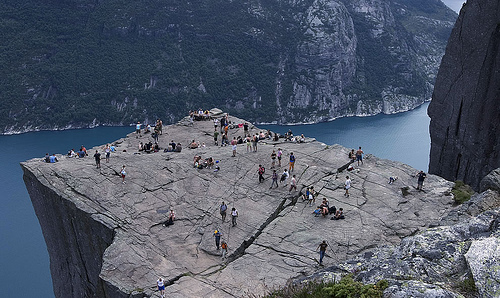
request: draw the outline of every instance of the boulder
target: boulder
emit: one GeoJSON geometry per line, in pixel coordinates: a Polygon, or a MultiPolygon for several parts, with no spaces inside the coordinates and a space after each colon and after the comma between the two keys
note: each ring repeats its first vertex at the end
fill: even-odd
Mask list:
{"type": "Polygon", "coordinates": [[[498,237],[490,237],[483,239],[472,241],[471,245],[465,256],[468,265],[474,277],[475,284],[481,297],[500,297],[500,267],[498,261],[500,258],[500,239],[498,237]]]}
{"type": "Polygon", "coordinates": [[[500,192],[500,168],[498,168],[493,170],[481,180],[480,185],[480,191],[483,192],[489,189],[499,192],[500,192]]]}

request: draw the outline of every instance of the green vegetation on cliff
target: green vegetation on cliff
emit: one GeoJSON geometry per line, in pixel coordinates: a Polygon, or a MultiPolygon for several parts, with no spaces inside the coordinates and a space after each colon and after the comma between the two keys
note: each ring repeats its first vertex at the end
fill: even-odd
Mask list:
{"type": "MultiPolygon", "coordinates": [[[[430,83],[424,69],[437,69],[437,63],[414,64],[417,56],[424,54],[412,40],[411,25],[403,26],[403,22],[430,14],[413,5],[402,15],[400,7],[411,5],[405,1],[393,6],[396,21],[386,27],[381,37],[373,38],[373,31],[380,23],[368,21],[367,14],[353,12],[349,2],[345,4],[351,15],[337,14],[336,10],[309,0],[296,3],[285,1],[257,2],[223,1],[102,1],[82,0],[20,1],[7,0],[0,3],[0,31],[4,41],[0,46],[0,132],[87,126],[91,124],[127,124],[140,120],[162,118],[166,123],[176,121],[191,109],[219,107],[253,121],[304,121],[314,111],[319,111],[315,119],[319,120],[356,112],[357,100],[336,99],[337,95],[367,100],[380,100],[381,92],[389,85],[400,93],[418,95],[428,92],[426,84],[430,83]],[[356,33],[358,42],[355,64],[341,66],[356,70],[354,80],[339,74],[337,79],[345,84],[345,89],[324,94],[324,85],[313,85],[325,70],[334,76],[339,70],[324,64],[321,55],[313,47],[338,48],[335,57],[353,49],[316,39],[324,34],[342,38],[353,38],[356,33]],[[305,33],[316,16],[310,12],[312,8],[338,17],[333,25],[326,24],[311,36],[305,33]],[[355,32],[337,32],[336,26],[343,22],[349,22],[352,17],[355,32]],[[314,98],[326,98],[332,102],[321,103],[316,100],[301,104],[302,92],[306,92],[314,98]],[[396,52],[390,49],[405,44],[405,49],[396,52]],[[288,105],[295,96],[300,102],[288,105]],[[299,47],[308,51],[298,56],[299,47]],[[339,104],[339,111],[330,108],[339,104]]],[[[430,12],[443,21],[443,25],[423,27],[439,36],[430,38],[442,53],[455,15],[437,1],[430,12]]]]}

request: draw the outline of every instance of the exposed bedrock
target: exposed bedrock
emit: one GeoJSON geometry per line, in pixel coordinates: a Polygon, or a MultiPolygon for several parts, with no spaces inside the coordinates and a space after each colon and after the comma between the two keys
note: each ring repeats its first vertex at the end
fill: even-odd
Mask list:
{"type": "Polygon", "coordinates": [[[500,293],[499,272],[498,259],[500,255],[499,250],[500,194],[495,191],[489,190],[480,194],[474,195],[471,200],[453,210],[439,221],[436,226],[403,239],[400,244],[395,246],[389,245],[378,247],[360,254],[347,261],[325,269],[305,279],[338,280],[342,274],[354,273],[355,278],[365,283],[374,283],[384,278],[389,282],[389,286],[384,293],[384,297],[499,297],[500,293]],[[473,290],[472,284],[478,290],[473,290]]]}
{"type": "MultiPolygon", "coordinates": [[[[77,159],[60,156],[58,163],[48,164],[36,158],[23,163],[24,177],[49,249],[56,297],[158,297],[155,282],[160,275],[166,280],[168,297],[242,297],[251,294],[260,295],[295,278],[310,275],[318,269],[316,248],[322,240],[328,240],[331,245],[329,256],[324,262],[326,266],[336,264],[379,245],[396,245],[406,236],[413,235],[434,225],[452,209],[451,183],[437,176],[428,175],[423,191],[416,191],[416,170],[407,165],[366,154],[363,165],[354,164],[354,171],[337,173],[348,161],[348,149],[338,145],[326,145],[309,138],[303,143],[260,141],[257,152],[247,152],[246,144],[237,145],[237,157],[232,157],[231,147],[214,146],[212,121],[197,121],[191,126],[187,120],[165,128],[159,144],[163,147],[172,140],[184,144],[182,152],[138,153],[138,143],[152,140],[149,135],[131,135],[113,143],[118,150],[112,154],[109,164],[102,160],[102,169],[97,169],[92,155],[97,148],[88,149],[89,157],[77,159]],[[284,155],[279,173],[288,165],[289,154],[293,152],[297,159],[294,172],[298,182],[298,191],[289,193],[287,187],[269,188],[271,184],[271,151],[282,147],[284,155]],[[311,214],[323,198],[328,198],[330,205],[345,209],[346,219],[337,221],[311,214]],[[236,227],[232,227],[229,218],[222,223],[218,208],[222,200],[239,211],[236,227]],[[220,170],[192,168],[195,154],[219,160],[220,170]],[[213,233],[218,228],[229,247],[229,257],[224,263],[215,247],[213,233]],[[312,207],[308,205],[299,195],[311,186],[320,193],[312,207]],[[163,227],[170,206],[174,208],[177,218],[173,226],[163,227]],[[350,197],[345,197],[343,187],[346,175],[351,176],[352,186],[350,197]],[[265,182],[259,184],[257,174],[258,164],[266,166],[265,182]],[[186,149],[186,145],[194,139],[207,145],[203,148],[186,149]],[[119,173],[123,164],[128,174],[123,185],[119,173]],[[388,184],[389,176],[399,176],[395,183],[388,184]]],[[[229,137],[244,135],[243,128],[229,129],[229,137]]],[[[259,129],[251,126],[250,133],[255,134],[259,129]]],[[[244,121],[231,117],[232,122],[239,123],[244,121]]]]}
{"type": "Polygon", "coordinates": [[[429,172],[440,176],[452,181],[462,180],[478,191],[481,179],[492,170],[500,167],[500,157],[499,153],[500,139],[500,54],[500,2],[492,0],[485,1],[469,0],[462,9],[451,35],[448,45],[439,70],[431,103],[428,109],[428,113],[431,118],[430,128],[431,148],[429,172]]]}

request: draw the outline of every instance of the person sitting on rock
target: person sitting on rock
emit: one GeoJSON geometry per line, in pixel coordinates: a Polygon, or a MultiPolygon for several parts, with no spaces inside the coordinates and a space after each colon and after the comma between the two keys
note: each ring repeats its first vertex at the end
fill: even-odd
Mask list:
{"type": "Polygon", "coordinates": [[[46,153],[44,160],[46,163],[50,163],[50,157],[49,153],[46,153]]]}
{"type": "Polygon", "coordinates": [[[181,143],[177,143],[175,149],[174,148],[173,152],[181,152],[182,148],[182,147],[181,143]]]}
{"type": "Polygon", "coordinates": [[[195,140],[191,140],[193,141],[189,144],[188,148],[193,149],[195,149],[199,147],[199,145],[195,140]]]}
{"type": "Polygon", "coordinates": [[[172,140],[170,144],[169,142],[169,146],[171,146],[173,152],[174,150],[175,152],[176,144],[173,140],[172,140]]]}
{"type": "Polygon", "coordinates": [[[306,191],[302,196],[302,201],[305,201],[309,199],[310,189],[308,186],[306,189],[306,191]]]}
{"type": "Polygon", "coordinates": [[[212,168],[214,164],[214,159],[211,157],[210,157],[206,159],[206,162],[207,168],[212,169],[212,168]]]}
{"type": "Polygon", "coordinates": [[[324,198],[321,205],[318,207],[321,209],[321,213],[323,216],[324,217],[329,214],[328,204],[328,200],[325,198],[324,198]]]}
{"type": "Polygon", "coordinates": [[[167,221],[163,224],[166,226],[173,225],[174,223],[175,217],[175,213],[172,207],[170,209],[169,215],[167,221]]]}
{"type": "Polygon", "coordinates": [[[336,212],[336,213],[332,219],[336,220],[343,219],[345,218],[343,214],[343,208],[339,208],[336,212]]]}
{"type": "Polygon", "coordinates": [[[312,213],[316,216],[318,216],[322,214],[322,211],[320,207],[318,206],[312,213]]]}
{"type": "Polygon", "coordinates": [[[201,158],[201,156],[195,155],[193,161],[193,165],[196,169],[197,168],[200,162],[201,158]]]}

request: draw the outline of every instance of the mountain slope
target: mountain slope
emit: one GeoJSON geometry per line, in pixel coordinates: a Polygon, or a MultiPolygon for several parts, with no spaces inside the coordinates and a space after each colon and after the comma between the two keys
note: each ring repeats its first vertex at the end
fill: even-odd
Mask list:
{"type": "Polygon", "coordinates": [[[316,122],[349,115],[362,115],[403,111],[413,108],[429,98],[439,62],[456,15],[438,0],[401,1],[349,1],[315,0],[293,1],[168,1],[93,1],[87,0],[17,1],[7,0],[0,4],[0,29],[4,42],[0,46],[0,73],[4,79],[0,81],[0,131],[6,133],[42,129],[78,127],[100,124],[118,125],[161,118],[166,122],[175,122],[191,109],[221,107],[230,112],[256,122],[316,122]]]}

